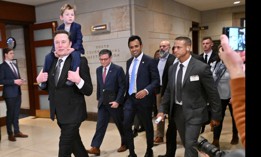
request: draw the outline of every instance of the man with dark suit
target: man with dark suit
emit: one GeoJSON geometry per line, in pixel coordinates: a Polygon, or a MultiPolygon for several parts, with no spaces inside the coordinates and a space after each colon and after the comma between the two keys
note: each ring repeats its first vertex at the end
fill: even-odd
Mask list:
{"type": "Polygon", "coordinates": [[[212,48],[214,44],[212,38],[210,37],[204,37],[202,40],[202,47],[204,52],[201,54],[200,55],[200,60],[209,65],[215,61],[219,58],[218,53],[213,51],[212,48]]]}
{"type": "Polygon", "coordinates": [[[195,145],[200,133],[201,126],[208,120],[207,101],[209,102],[211,113],[211,126],[218,126],[221,119],[221,104],[218,93],[217,89],[214,85],[214,81],[210,70],[210,66],[205,64],[191,56],[190,50],[191,46],[191,40],[187,37],[177,37],[174,42],[174,54],[179,61],[172,65],[169,69],[168,75],[169,79],[167,87],[161,102],[160,108],[157,117],[161,116],[163,118],[165,113],[169,113],[169,116],[173,118],[185,149],[185,157],[198,157],[198,151],[192,147],[195,145]]]}
{"type": "MultiPolygon", "coordinates": [[[[159,45],[160,51],[160,57],[158,61],[158,67],[160,78],[160,93],[157,94],[157,109],[159,109],[161,100],[162,96],[163,97],[168,81],[168,70],[171,65],[173,65],[174,61],[176,58],[175,56],[169,53],[171,47],[170,46],[170,42],[166,40],[164,40],[160,42],[160,47],[159,45]]],[[[166,154],[164,155],[160,155],[157,157],[175,157],[176,148],[177,144],[176,142],[177,132],[176,127],[174,122],[173,124],[171,117],[168,117],[169,124],[168,125],[166,135],[166,154]]],[[[155,143],[158,143],[163,142],[164,135],[165,121],[165,119],[157,124],[156,137],[154,140],[155,143]]]]}
{"type": "Polygon", "coordinates": [[[88,157],[88,154],[81,140],[79,129],[82,123],[87,117],[86,104],[84,96],[88,96],[92,94],[93,88],[88,65],[87,59],[81,56],[81,63],[79,68],[75,72],[70,70],[70,64],[72,60],[70,53],[71,42],[68,31],[62,30],[57,30],[54,34],[54,41],[55,49],[57,53],[58,57],[51,66],[50,72],[46,73],[41,71],[37,77],[37,81],[39,84],[47,81],[47,85],[45,89],[49,92],[50,109],[51,119],[57,118],[57,123],[61,130],[59,145],[59,157],[71,157],[72,152],[75,157],[88,157]],[[67,79],[75,83],[73,86],[67,86],[66,83],[67,79]]]}
{"type": "Polygon", "coordinates": [[[7,110],[6,119],[6,125],[8,137],[9,142],[10,141],[16,141],[16,137],[17,137],[25,138],[29,136],[24,134],[20,132],[19,123],[19,118],[21,103],[21,86],[26,82],[22,79],[21,79],[19,71],[17,66],[13,61],[14,57],[14,53],[13,49],[5,48],[4,47],[3,52],[5,60],[0,66],[0,82],[3,86],[3,97],[5,101],[7,110]]]}
{"type": "Polygon", "coordinates": [[[129,153],[128,157],[137,157],[137,156],[134,150],[134,142],[132,130],[132,126],[135,115],[137,114],[143,125],[145,129],[146,135],[147,145],[147,149],[144,157],[153,157],[153,149],[152,151],[154,133],[152,121],[152,117],[153,103],[155,95],[155,90],[159,85],[159,72],[158,72],[156,60],[148,56],[142,52],[142,47],[143,47],[141,39],[139,36],[134,35],[128,38],[128,44],[132,57],[127,61],[126,70],[126,82],[127,86],[126,101],[124,105],[124,126],[126,137],[128,143],[129,153]]]}
{"type": "MultiPolygon", "coordinates": [[[[219,59],[218,52],[214,52],[212,48],[214,45],[213,41],[211,37],[207,36],[208,37],[203,37],[202,42],[203,53],[199,55],[199,58],[198,59],[207,64],[211,66],[212,68],[213,63],[219,59]]],[[[209,121],[205,124],[203,124],[201,131],[202,134],[205,130],[205,126],[209,123],[209,121]]]]}
{"type": "Polygon", "coordinates": [[[123,124],[123,107],[122,107],[124,100],[124,95],[126,91],[125,85],[125,74],[123,68],[111,62],[112,58],[112,52],[107,49],[102,49],[99,53],[99,58],[101,66],[96,69],[97,83],[97,89],[98,111],[98,117],[95,134],[92,140],[91,144],[92,148],[86,151],[90,154],[100,155],[100,147],[104,138],[107,127],[111,117],[112,117],[117,127],[121,137],[121,147],[116,151],[121,152],[126,151],[127,149],[124,133],[123,124]]]}

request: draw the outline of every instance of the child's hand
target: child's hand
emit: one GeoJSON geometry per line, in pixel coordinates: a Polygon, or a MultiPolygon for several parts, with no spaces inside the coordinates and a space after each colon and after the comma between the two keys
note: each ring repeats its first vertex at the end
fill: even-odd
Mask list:
{"type": "Polygon", "coordinates": [[[75,49],[73,48],[68,48],[67,51],[67,55],[71,54],[75,49]]]}
{"type": "Polygon", "coordinates": [[[54,53],[54,54],[56,58],[60,58],[59,57],[56,52],[55,50],[54,53]]]}

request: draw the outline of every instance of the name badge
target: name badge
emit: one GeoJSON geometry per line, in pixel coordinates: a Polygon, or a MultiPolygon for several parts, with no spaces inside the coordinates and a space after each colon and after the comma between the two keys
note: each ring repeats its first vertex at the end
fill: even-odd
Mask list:
{"type": "Polygon", "coordinates": [[[194,76],[190,76],[190,81],[199,81],[199,76],[197,75],[192,75],[194,76]]]}

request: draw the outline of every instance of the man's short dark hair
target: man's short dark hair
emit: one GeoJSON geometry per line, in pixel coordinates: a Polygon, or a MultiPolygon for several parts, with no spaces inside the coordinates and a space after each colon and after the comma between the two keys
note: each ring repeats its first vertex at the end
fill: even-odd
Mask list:
{"type": "Polygon", "coordinates": [[[128,45],[129,47],[129,43],[132,41],[136,40],[136,38],[139,42],[141,46],[142,45],[142,41],[140,37],[136,35],[131,35],[133,36],[129,37],[128,41],[128,45]]]}
{"type": "Polygon", "coordinates": [[[174,39],[177,40],[185,41],[185,43],[187,46],[191,46],[191,42],[192,43],[190,38],[185,36],[180,36],[174,39]]]}
{"type": "Polygon", "coordinates": [[[56,35],[61,34],[66,34],[68,37],[70,42],[71,40],[71,38],[70,33],[64,30],[56,30],[53,35],[53,37],[54,39],[56,35]]]}
{"type": "Polygon", "coordinates": [[[103,49],[99,52],[99,56],[106,54],[110,55],[108,56],[111,57],[112,55],[112,54],[111,50],[107,49],[103,49]]]}
{"type": "Polygon", "coordinates": [[[211,37],[209,36],[205,36],[207,37],[203,37],[202,41],[206,40],[210,39],[209,40],[213,41],[211,37]]]}

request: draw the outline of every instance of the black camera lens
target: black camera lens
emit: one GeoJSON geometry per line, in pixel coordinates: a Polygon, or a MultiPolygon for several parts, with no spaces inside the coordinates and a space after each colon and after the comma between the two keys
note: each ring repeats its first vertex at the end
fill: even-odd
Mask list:
{"type": "Polygon", "coordinates": [[[200,136],[199,140],[197,142],[196,147],[198,150],[207,154],[211,157],[222,157],[225,153],[218,148],[214,145],[209,143],[204,137],[200,136]]]}

